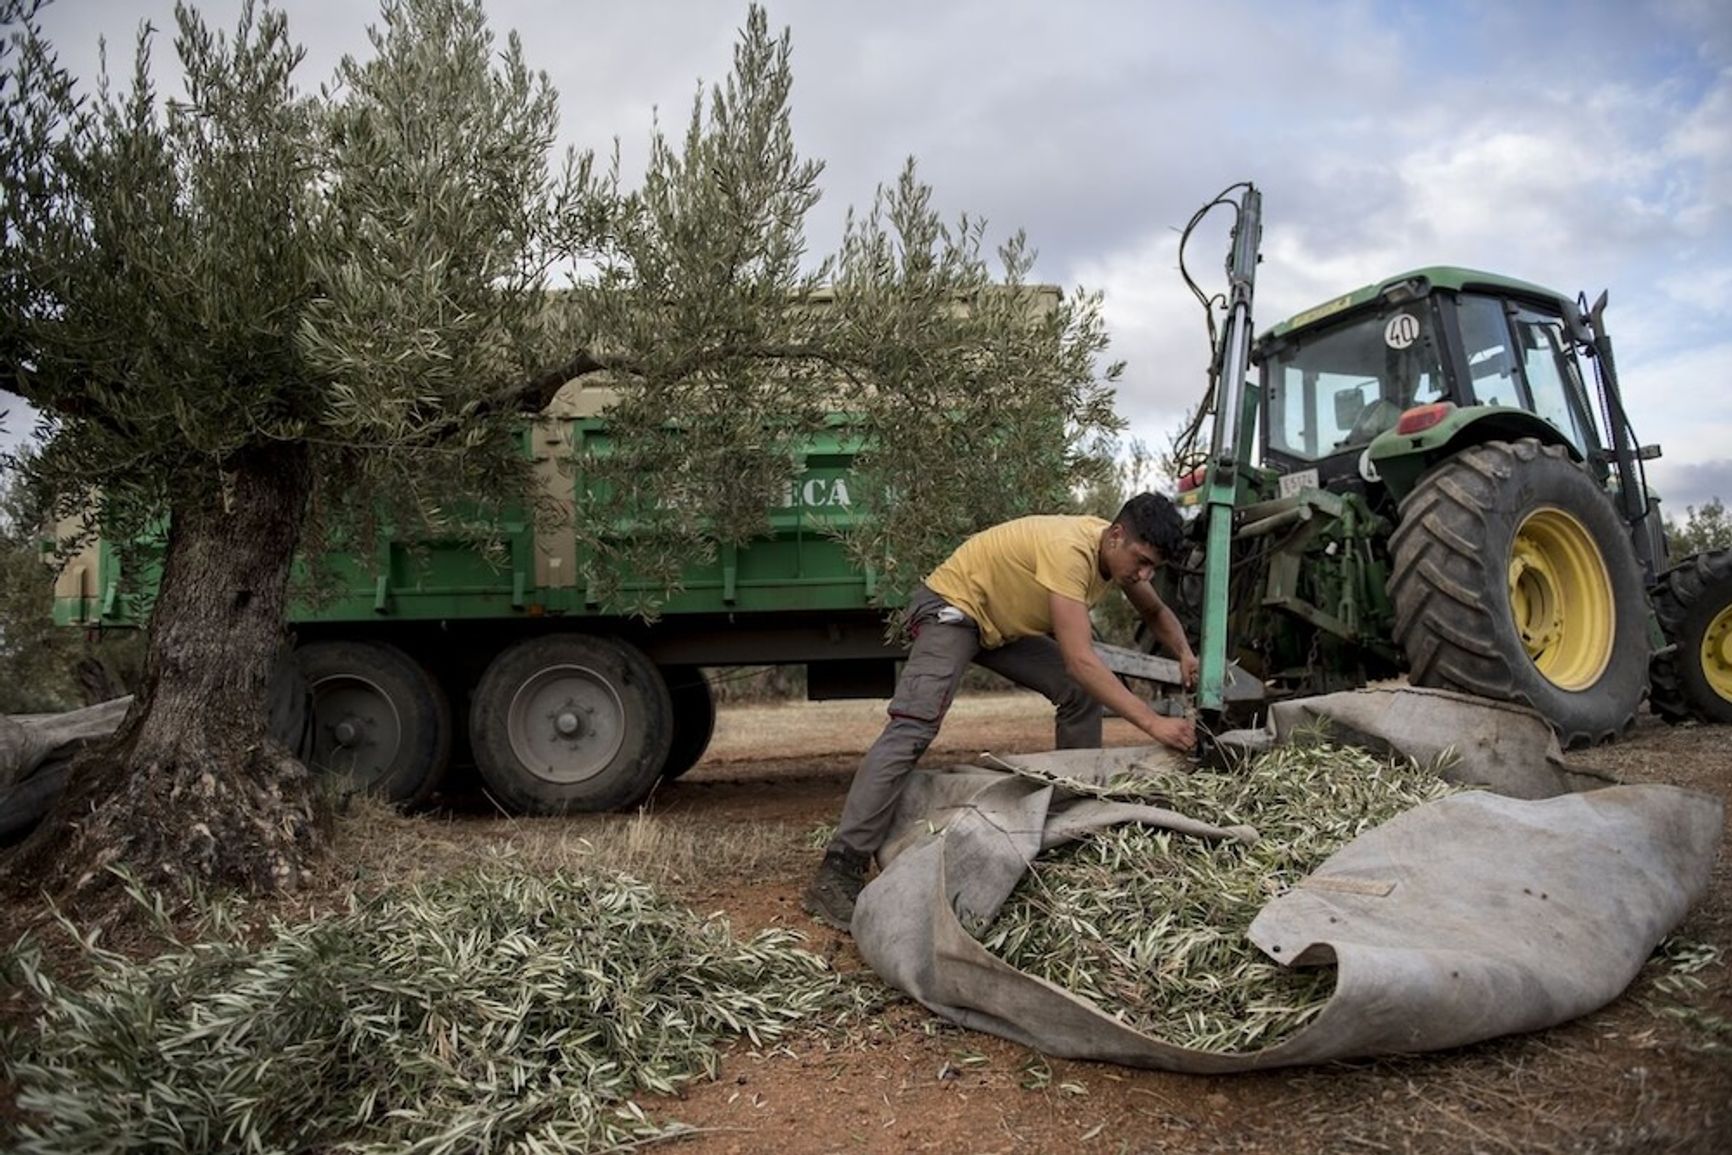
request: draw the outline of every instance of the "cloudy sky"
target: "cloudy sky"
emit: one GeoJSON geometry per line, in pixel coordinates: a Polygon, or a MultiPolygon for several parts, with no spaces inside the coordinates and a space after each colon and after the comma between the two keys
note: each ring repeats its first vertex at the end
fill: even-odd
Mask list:
{"type": "MultiPolygon", "coordinates": [[[[1493,269],[1570,292],[1609,289],[1625,395],[1641,439],[1665,446],[1650,475],[1674,512],[1715,494],[1732,500],[1732,9],[1722,0],[1557,3],[1226,0],[1193,4],[1098,0],[878,0],[870,5],[806,0],[768,0],[771,24],[793,28],[796,138],[805,154],[826,161],[825,199],[808,223],[813,250],[834,248],[846,207],[861,204],[913,154],[945,211],[986,216],[998,236],[1023,227],[1039,250],[1039,279],[1104,291],[1116,354],[1130,363],[1118,403],[1137,434],[1157,445],[1201,390],[1208,352],[1200,313],[1175,272],[1176,228],[1222,186],[1249,178],[1265,191],[1264,259],[1257,286],[1259,328],[1333,295],[1414,266],[1441,262],[1493,269]]],[[[653,114],[682,127],[698,83],[725,75],[744,0],[491,0],[495,29],[521,31],[530,63],[548,72],[560,94],[567,143],[604,152],[617,136],[629,171],[641,166],[653,114]]],[[[57,0],[44,20],[70,69],[93,77],[99,35],[124,60],[140,21],[172,28],[170,0],[57,0]]],[[[364,27],[376,10],[362,0],[285,0],[293,31],[308,49],[302,82],[313,88],[344,53],[365,51],[364,27]]],[[[1194,267],[1218,274],[1226,240],[1219,230],[1198,242],[1194,267]]],[[[202,6],[218,25],[231,25],[239,0],[207,0],[202,6]]],[[[15,403],[1,443],[29,427],[15,403]]],[[[173,62],[166,36],[156,51],[159,70],[173,62]]]]}

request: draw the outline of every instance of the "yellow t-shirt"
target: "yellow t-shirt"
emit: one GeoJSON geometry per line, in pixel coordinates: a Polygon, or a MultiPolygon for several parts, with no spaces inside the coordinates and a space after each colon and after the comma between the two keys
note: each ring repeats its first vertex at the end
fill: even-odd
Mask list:
{"type": "Polygon", "coordinates": [[[1109,583],[1098,570],[1098,540],[1110,522],[1091,516],[1038,515],[1008,521],[972,536],[924,580],[928,588],[977,622],[983,645],[991,648],[1019,638],[1052,634],[1053,626],[1049,596],[1054,593],[1092,607],[1104,596],[1109,583]]]}

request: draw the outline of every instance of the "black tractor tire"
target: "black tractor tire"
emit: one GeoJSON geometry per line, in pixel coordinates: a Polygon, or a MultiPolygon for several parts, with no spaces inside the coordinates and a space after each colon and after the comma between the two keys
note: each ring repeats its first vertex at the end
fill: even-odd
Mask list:
{"type": "Polygon", "coordinates": [[[1396,610],[1394,637],[1407,658],[1411,683],[1529,705],[1550,723],[1565,749],[1608,741],[1629,729],[1648,687],[1649,644],[1643,579],[1624,526],[1606,495],[1563,449],[1526,439],[1514,442],[1492,441],[1466,450],[1432,468],[1401,504],[1398,527],[1391,540],[1394,567],[1389,589],[1396,610]],[[1588,654],[1560,681],[1546,675],[1530,654],[1512,602],[1511,573],[1550,573],[1527,565],[1532,537],[1518,554],[1518,534],[1528,525],[1565,526],[1581,568],[1596,577],[1603,566],[1604,582],[1553,582],[1542,588],[1561,609],[1550,619],[1558,628],[1541,643],[1543,654],[1588,654]],[[1610,614],[1581,614],[1579,600],[1598,592],[1610,614]]]}
{"type": "Polygon", "coordinates": [[[1654,610],[1667,640],[1676,649],[1655,659],[1651,668],[1651,709],[1668,722],[1701,721],[1732,725],[1732,697],[1728,697],[1728,615],[1732,615],[1732,548],[1696,553],[1662,574],[1653,594],[1654,610]],[[1716,651],[1713,655],[1704,654],[1705,641],[1716,651]]]}
{"type": "Polygon", "coordinates": [[[661,776],[666,781],[677,779],[701,759],[713,736],[716,719],[716,706],[712,689],[701,668],[693,666],[669,666],[661,670],[670,695],[673,730],[670,748],[661,776]]]}
{"type": "Polygon", "coordinates": [[[344,776],[347,791],[369,793],[395,804],[409,806],[423,801],[441,782],[450,761],[453,739],[452,714],[444,690],[423,666],[397,647],[373,641],[318,641],[298,648],[296,660],[312,694],[312,753],[305,763],[316,772],[344,776]]]}
{"type": "Polygon", "coordinates": [[[504,650],[491,662],[473,693],[470,717],[471,746],[485,786],[508,811],[532,814],[558,814],[632,808],[642,801],[661,779],[674,738],[673,709],[668,687],[660,672],[637,648],[614,639],[564,632],[521,641],[504,650]]]}

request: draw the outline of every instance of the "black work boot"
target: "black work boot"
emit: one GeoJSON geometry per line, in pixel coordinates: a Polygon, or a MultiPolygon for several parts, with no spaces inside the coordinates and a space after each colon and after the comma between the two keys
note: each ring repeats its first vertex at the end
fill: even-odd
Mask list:
{"type": "Polygon", "coordinates": [[[864,885],[869,856],[842,850],[834,850],[826,853],[820,867],[803,896],[802,907],[820,923],[845,932],[850,931],[856,900],[864,885]]]}

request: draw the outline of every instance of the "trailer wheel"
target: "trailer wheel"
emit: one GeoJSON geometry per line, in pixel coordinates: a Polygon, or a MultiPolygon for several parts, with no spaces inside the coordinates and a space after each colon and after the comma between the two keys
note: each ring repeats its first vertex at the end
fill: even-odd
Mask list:
{"type": "Polygon", "coordinates": [[[1696,554],[1663,574],[1654,594],[1655,611],[1667,639],[1677,649],[1654,661],[1651,671],[1653,686],[1651,702],[1654,711],[1671,723],[1693,719],[1732,724],[1732,548],[1696,554]]]}
{"type": "Polygon", "coordinates": [[[23,839],[46,814],[65,785],[69,761],[61,761],[53,765],[43,767],[30,777],[0,788],[0,847],[9,846],[23,839]]]}
{"type": "Polygon", "coordinates": [[[1395,568],[1389,587],[1396,609],[1395,638],[1406,654],[1413,683],[1528,704],[1548,720],[1566,748],[1608,740],[1630,727],[1649,682],[1646,602],[1641,575],[1623,524],[1605,494],[1562,448],[1527,439],[1511,443],[1493,441],[1464,451],[1430,471],[1401,505],[1399,526],[1391,540],[1395,568]]]}
{"type": "Polygon", "coordinates": [[[672,711],[672,742],[661,776],[670,782],[682,775],[700,760],[712,739],[716,718],[716,709],[713,692],[701,669],[695,666],[663,667],[662,672],[670,696],[672,711]]]}
{"type": "Polygon", "coordinates": [[[410,805],[422,801],[439,783],[450,759],[453,720],[442,688],[421,665],[398,648],[383,643],[330,641],[307,644],[297,651],[299,664],[312,693],[314,727],[310,767],[319,772],[343,776],[353,790],[369,792],[396,804],[410,805]]]}
{"type": "Polygon", "coordinates": [[[304,764],[309,763],[313,756],[316,728],[311,687],[293,652],[285,652],[280,658],[267,688],[268,732],[304,764]]]}
{"type": "Polygon", "coordinates": [[[660,673],[637,648],[612,639],[568,633],[540,636],[513,645],[494,658],[473,695],[470,722],[471,743],[483,780],[509,810],[526,813],[553,814],[628,808],[643,800],[659,780],[670,751],[673,733],[671,696],[660,673]]]}

